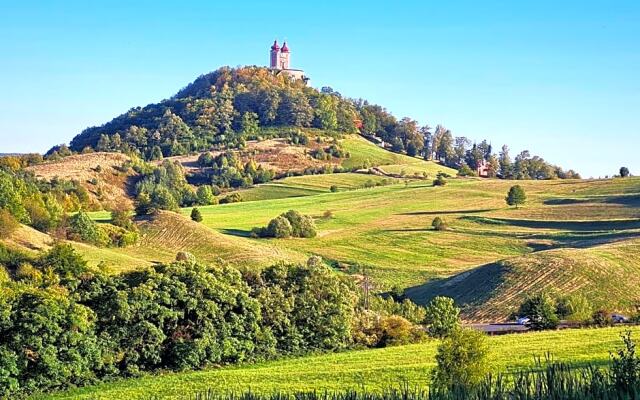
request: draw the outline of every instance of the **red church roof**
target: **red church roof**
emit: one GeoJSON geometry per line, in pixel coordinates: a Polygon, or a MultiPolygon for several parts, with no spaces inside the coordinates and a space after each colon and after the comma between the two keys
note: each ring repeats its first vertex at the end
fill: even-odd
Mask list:
{"type": "Polygon", "coordinates": [[[289,48],[287,47],[286,40],[283,44],[282,48],[281,49],[282,52],[289,52],[289,48]]]}
{"type": "MultiPolygon", "coordinates": [[[[276,51],[280,49],[279,44],[278,46],[277,40],[274,40],[274,42],[271,48],[272,50],[276,50],[276,51]]],[[[285,45],[286,47],[286,44],[285,45]]]]}

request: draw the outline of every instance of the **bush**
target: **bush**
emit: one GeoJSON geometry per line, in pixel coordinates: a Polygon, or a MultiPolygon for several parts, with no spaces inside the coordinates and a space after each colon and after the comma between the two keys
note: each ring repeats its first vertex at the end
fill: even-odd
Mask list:
{"type": "Polygon", "coordinates": [[[284,213],[270,221],[266,228],[262,228],[256,227],[252,229],[251,234],[254,237],[266,237],[285,238],[290,237],[311,238],[317,235],[315,224],[312,217],[300,213],[294,210],[289,210],[288,212],[284,213]]]}
{"type": "Polygon", "coordinates": [[[356,318],[353,331],[353,340],[355,344],[370,347],[387,347],[421,342],[426,336],[422,329],[401,316],[393,315],[381,315],[370,311],[364,312],[356,318]]]}
{"type": "Polygon", "coordinates": [[[458,172],[458,176],[465,177],[475,176],[477,175],[467,164],[463,164],[460,168],[458,172]]]}
{"type": "Polygon", "coordinates": [[[195,207],[191,209],[190,219],[196,222],[202,222],[203,218],[199,209],[195,207]]]}
{"type": "Polygon", "coordinates": [[[268,225],[265,232],[264,232],[267,236],[277,238],[287,238],[292,236],[293,230],[291,224],[287,218],[281,215],[271,220],[268,225]]]}
{"type": "Polygon", "coordinates": [[[556,307],[556,311],[559,318],[574,322],[586,323],[590,321],[593,311],[593,309],[587,298],[581,295],[576,294],[559,299],[556,307]]]}
{"type": "Polygon", "coordinates": [[[433,182],[433,186],[444,186],[448,183],[447,182],[445,178],[444,175],[443,175],[439,173],[436,178],[433,182]]]}
{"type": "Polygon", "coordinates": [[[440,217],[436,217],[432,222],[432,227],[437,231],[442,231],[447,230],[448,227],[445,221],[440,217]]]}
{"type": "Polygon", "coordinates": [[[209,205],[216,204],[217,200],[214,194],[211,186],[206,185],[204,186],[199,186],[196,192],[197,201],[199,205],[209,205]]]}
{"type": "Polygon", "coordinates": [[[436,357],[437,366],[432,372],[432,383],[435,389],[447,392],[470,391],[481,383],[489,371],[488,360],[488,347],[485,336],[482,332],[471,329],[457,329],[438,346],[436,357]]]}
{"type": "Polygon", "coordinates": [[[337,190],[339,190],[337,185],[331,185],[330,188],[330,192],[334,193],[339,191],[337,190]]]}
{"type": "Polygon", "coordinates": [[[459,308],[455,306],[453,299],[441,296],[438,296],[432,299],[426,308],[426,313],[424,321],[427,326],[427,331],[429,336],[439,338],[448,337],[459,328],[460,322],[459,318],[460,310],[459,308]]]}
{"type": "Polygon", "coordinates": [[[615,353],[611,355],[612,361],[612,366],[611,371],[616,388],[627,393],[633,393],[636,388],[640,387],[640,358],[636,354],[636,345],[632,338],[631,330],[620,335],[624,344],[623,348],[618,349],[615,353]]]}
{"type": "Polygon", "coordinates": [[[591,319],[593,325],[600,327],[605,327],[613,325],[613,321],[611,315],[608,311],[603,309],[599,309],[592,314],[591,319]]]}
{"type": "Polygon", "coordinates": [[[4,209],[0,209],[0,239],[4,239],[8,238],[18,229],[20,225],[18,221],[8,211],[4,209]]]}
{"type": "Polygon", "coordinates": [[[110,240],[107,234],[99,227],[97,223],[90,218],[87,213],[83,211],[79,211],[69,219],[69,224],[67,234],[70,240],[80,241],[93,244],[97,246],[104,246],[110,243],[110,240]]]}
{"type": "Polygon", "coordinates": [[[621,167],[619,171],[620,176],[624,178],[630,176],[630,172],[628,168],[626,167],[621,167]]]}
{"type": "Polygon", "coordinates": [[[135,226],[131,217],[131,210],[124,208],[118,208],[111,211],[111,224],[123,228],[127,230],[135,230],[135,226]]]}
{"type": "Polygon", "coordinates": [[[239,193],[235,192],[225,197],[220,200],[220,204],[234,203],[243,201],[241,196],[239,193]]]}
{"type": "Polygon", "coordinates": [[[295,237],[306,238],[311,238],[315,237],[317,233],[316,231],[315,224],[312,217],[302,214],[294,210],[290,210],[283,214],[282,214],[290,223],[292,230],[291,236],[295,237]]]}

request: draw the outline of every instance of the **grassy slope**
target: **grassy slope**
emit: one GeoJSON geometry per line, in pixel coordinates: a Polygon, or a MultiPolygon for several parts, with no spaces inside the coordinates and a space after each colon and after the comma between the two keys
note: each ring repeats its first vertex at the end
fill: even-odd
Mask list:
{"type": "Polygon", "coordinates": [[[447,277],[476,266],[554,246],[587,246],[619,239],[622,231],[627,236],[638,235],[638,229],[629,229],[635,222],[626,225],[609,219],[634,219],[640,216],[638,208],[632,203],[615,200],[620,192],[631,189],[640,191],[640,180],[626,180],[622,186],[617,180],[588,182],[576,181],[519,182],[526,188],[530,204],[518,210],[508,209],[504,203],[504,196],[513,182],[491,180],[454,180],[445,187],[434,188],[427,183],[404,184],[311,196],[232,204],[221,206],[201,207],[205,225],[221,232],[246,235],[252,227],[264,225],[272,218],[291,208],[318,217],[319,236],[313,239],[264,240],[283,248],[289,248],[347,263],[360,262],[373,266],[372,275],[380,284],[412,286],[434,277],[447,277]],[[570,204],[549,204],[549,199],[595,195],[609,199],[605,202],[570,204]],[[437,214],[448,221],[452,229],[446,232],[434,232],[428,227],[437,214]],[[595,226],[592,232],[585,231],[586,224],[569,225],[567,219],[583,220],[588,218],[605,220],[595,226]],[[320,218],[328,209],[335,216],[328,220],[320,218]],[[529,218],[540,218],[540,223],[528,227],[529,218]],[[553,221],[565,221],[561,225],[553,221]]]}
{"type": "MultiPolygon", "coordinates": [[[[225,368],[148,377],[114,382],[54,395],[35,396],[39,399],[109,399],[120,398],[133,399],[148,398],[155,395],[165,398],[187,398],[195,392],[210,388],[225,392],[229,391],[286,392],[301,390],[321,390],[340,391],[363,386],[370,390],[378,390],[390,386],[398,386],[406,382],[413,386],[426,386],[430,369],[435,365],[434,358],[437,342],[431,341],[424,344],[312,356],[244,366],[234,366],[225,368]]],[[[610,351],[620,346],[620,328],[557,331],[490,337],[490,359],[494,371],[512,371],[533,366],[535,357],[543,357],[549,351],[555,360],[577,363],[602,362],[608,359],[610,351]]],[[[640,334],[640,328],[633,328],[635,335],[640,334]]]]}
{"type": "Polygon", "coordinates": [[[579,293],[587,297],[596,308],[602,307],[627,312],[635,311],[635,306],[640,300],[640,294],[637,290],[640,285],[640,240],[633,240],[620,243],[603,245],[590,248],[564,248],[540,252],[478,267],[441,281],[436,280],[408,290],[408,295],[415,300],[424,303],[438,294],[454,298],[456,302],[464,307],[464,317],[479,321],[494,321],[507,318],[528,295],[543,292],[548,292],[557,297],[574,293],[579,293]]]}
{"type": "MultiPolygon", "coordinates": [[[[281,260],[302,261],[306,258],[296,251],[276,247],[269,243],[258,243],[247,238],[221,234],[178,214],[170,212],[163,212],[156,217],[140,223],[141,239],[137,245],[125,248],[96,249],[92,247],[86,249],[78,248],[81,253],[90,260],[97,259],[102,259],[115,271],[129,270],[153,262],[168,262],[174,260],[178,251],[185,251],[192,253],[200,261],[212,263],[226,262],[232,265],[256,267],[266,266],[281,260]]],[[[93,218],[99,221],[109,219],[108,212],[92,213],[93,218]]]]}

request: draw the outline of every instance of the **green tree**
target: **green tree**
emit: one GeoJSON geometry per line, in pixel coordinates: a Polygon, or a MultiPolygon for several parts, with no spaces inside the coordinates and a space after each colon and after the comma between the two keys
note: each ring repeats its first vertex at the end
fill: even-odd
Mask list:
{"type": "Polygon", "coordinates": [[[575,294],[561,298],[557,301],[556,312],[559,318],[565,319],[570,321],[583,323],[587,322],[591,319],[593,312],[593,307],[585,296],[578,294],[575,294]]]}
{"type": "Polygon", "coordinates": [[[520,205],[525,204],[526,200],[526,194],[523,188],[519,184],[511,187],[505,199],[506,203],[511,206],[515,206],[517,210],[519,204],[520,205]]]}
{"type": "Polygon", "coordinates": [[[68,235],[71,240],[81,241],[101,246],[106,245],[109,241],[109,239],[96,222],[91,219],[87,213],[81,210],[69,219],[68,235]]]}
{"type": "Polygon", "coordinates": [[[488,346],[485,335],[481,332],[471,329],[457,329],[438,346],[436,357],[436,366],[432,373],[432,383],[435,390],[443,392],[468,392],[481,383],[489,371],[488,354],[488,346]]]}
{"type": "Polygon", "coordinates": [[[338,125],[337,114],[337,99],[335,96],[328,94],[321,94],[317,101],[317,107],[315,111],[318,122],[318,126],[323,129],[328,130],[333,130],[337,129],[338,125]]]}
{"type": "Polygon", "coordinates": [[[620,176],[624,178],[629,176],[630,174],[630,172],[628,168],[626,167],[621,167],[619,172],[620,176]]]}
{"type": "Polygon", "coordinates": [[[286,238],[291,237],[293,230],[291,224],[287,218],[283,216],[278,216],[270,221],[266,229],[266,234],[271,237],[278,238],[286,238]]]}
{"type": "Polygon", "coordinates": [[[191,220],[192,220],[196,222],[202,222],[203,218],[200,211],[197,207],[193,207],[190,214],[191,220]]]}
{"type": "Polygon", "coordinates": [[[259,119],[257,114],[253,112],[246,112],[242,115],[241,128],[241,133],[246,136],[254,136],[258,134],[259,130],[259,119]]]}
{"type": "Polygon", "coordinates": [[[456,307],[453,299],[441,296],[438,296],[432,299],[426,308],[425,323],[427,327],[428,334],[432,337],[442,338],[450,335],[459,328],[460,324],[459,313],[460,315],[460,309],[456,307]]]}
{"type": "Polygon", "coordinates": [[[216,203],[216,198],[213,193],[212,187],[208,185],[202,185],[204,186],[199,186],[196,192],[196,196],[197,198],[198,204],[203,205],[210,205],[216,203]]]}
{"type": "Polygon", "coordinates": [[[289,211],[281,215],[288,220],[291,226],[291,236],[305,238],[311,238],[316,236],[316,229],[314,221],[312,217],[302,214],[297,211],[293,210],[289,210],[289,211]]]}
{"type": "Polygon", "coordinates": [[[559,319],[556,313],[556,306],[550,297],[547,294],[542,293],[528,297],[522,304],[521,304],[518,311],[518,315],[520,316],[529,318],[531,328],[535,330],[553,329],[557,327],[559,323],[559,319]]]}

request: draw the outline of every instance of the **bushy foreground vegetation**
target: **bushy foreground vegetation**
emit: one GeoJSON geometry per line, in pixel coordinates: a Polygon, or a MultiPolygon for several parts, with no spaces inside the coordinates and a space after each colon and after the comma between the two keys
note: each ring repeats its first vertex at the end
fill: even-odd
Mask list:
{"type": "Polygon", "coordinates": [[[136,376],[145,371],[198,369],[206,366],[272,359],[280,356],[339,350],[362,345],[379,347],[422,340],[425,336],[414,323],[397,314],[404,314],[420,323],[420,312],[414,306],[380,300],[367,314],[382,322],[367,331],[375,340],[361,342],[357,315],[363,304],[359,292],[351,280],[332,271],[317,259],[310,259],[307,265],[278,264],[260,271],[241,271],[225,266],[202,266],[187,254],[178,256],[178,262],[114,276],[90,267],[69,245],[56,245],[50,251],[34,258],[0,246],[0,396],[10,396],[89,383],[114,376],[136,376]]]}

